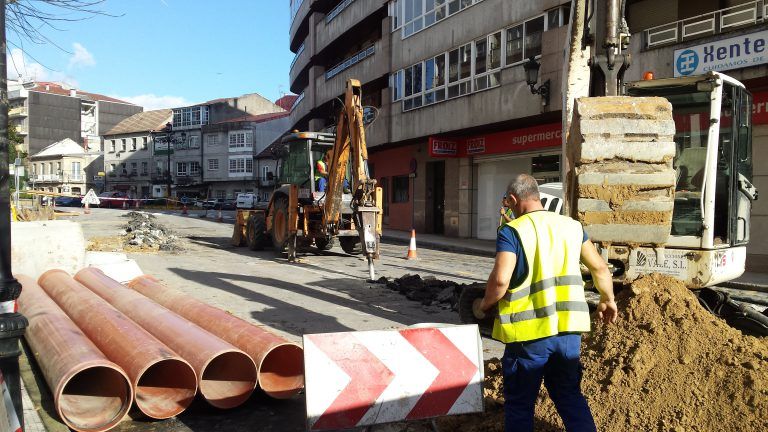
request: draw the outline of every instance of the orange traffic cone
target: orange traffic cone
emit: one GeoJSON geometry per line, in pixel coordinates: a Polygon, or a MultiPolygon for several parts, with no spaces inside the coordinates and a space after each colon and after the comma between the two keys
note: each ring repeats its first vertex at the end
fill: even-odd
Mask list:
{"type": "Polygon", "coordinates": [[[91,212],[89,206],[89,202],[86,202],[85,205],[84,213],[86,214],[90,214],[91,212]]]}
{"type": "Polygon", "coordinates": [[[123,199],[122,203],[122,207],[123,209],[127,209],[127,200],[125,199],[123,199]]]}
{"type": "Polygon", "coordinates": [[[416,236],[415,229],[412,229],[411,237],[408,252],[406,258],[408,260],[418,260],[418,258],[416,248],[416,236]]]}
{"type": "Polygon", "coordinates": [[[135,202],[135,209],[139,209],[140,207],[140,199],[136,199],[135,202]]]}

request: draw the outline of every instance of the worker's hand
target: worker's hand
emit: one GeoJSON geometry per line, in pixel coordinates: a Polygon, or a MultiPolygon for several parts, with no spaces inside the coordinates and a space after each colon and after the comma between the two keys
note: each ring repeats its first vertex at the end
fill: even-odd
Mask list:
{"type": "Polygon", "coordinates": [[[605,299],[601,298],[600,302],[597,308],[598,317],[606,324],[611,324],[616,322],[618,313],[618,309],[616,304],[613,299],[605,299]]]}
{"type": "Polygon", "coordinates": [[[506,213],[505,208],[503,207],[500,208],[500,213],[501,215],[505,215],[506,213]]]}
{"type": "Polygon", "coordinates": [[[482,308],[482,304],[483,300],[482,298],[478,298],[474,300],[473,305],[473,315],[474,315],[476,319],[481,320],[485,319],[486,315],[485,311],[482,308]]]}

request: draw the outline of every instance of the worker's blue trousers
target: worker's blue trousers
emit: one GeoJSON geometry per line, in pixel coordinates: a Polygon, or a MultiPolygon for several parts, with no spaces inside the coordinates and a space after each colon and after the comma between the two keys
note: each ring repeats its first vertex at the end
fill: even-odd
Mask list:
{"type": "Polygon", "coordinates": [[[561,417],[568,432],[595,432],[596,428],[591,412],[580,388],[582,369],[579,357],[581,338],[580,334],[564,334],[526,342],[510,343],[506,345],[503,361],[505,408],[505,432],[532,432],[534,428],[534,407],[541,385],[542,379],[561,417]]]}

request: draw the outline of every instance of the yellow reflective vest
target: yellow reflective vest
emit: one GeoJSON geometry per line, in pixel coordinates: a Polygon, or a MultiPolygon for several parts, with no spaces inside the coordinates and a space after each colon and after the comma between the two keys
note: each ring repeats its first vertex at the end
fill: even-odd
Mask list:
{"type": "Polygon", "coordinates": [[[498,315],[494,321],[493,338],[505,343],[528,341],[556,335],[562,332],[586,332],[590,330],[589,310],[585,298],[579,263],[583,238],[582,225],[570,218],[547,211],[536,211],[523,215],[507,224],[518,234],[528,267],[528,272],[523,282],[516,286],[510,286],[504,297],[498,302],[498,315]]]}

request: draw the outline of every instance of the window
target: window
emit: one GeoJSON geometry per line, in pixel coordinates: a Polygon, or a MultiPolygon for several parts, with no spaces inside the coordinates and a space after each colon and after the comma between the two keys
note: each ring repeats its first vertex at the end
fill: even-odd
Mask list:
{"type": "Polygon", "coordinates": [[[419,63],[417,64],[405,69],[404,75],[405,77],[405,82],[403,108],[404,110],[408,110],[422,106],[422,101],[423,63],[419,63]]]}
{"type": "MultiPolygon", "coordinates": [[[[110,164],[110,173],[115,173],[116,169],[116,164],[110,164]]],[[[45,174],[45,168],[43,165],[42,174],[45,174]]]]}
{"type": "Polygon", "coordinates": [[[219,160],[217,159],[208,159],[208,170],[211,171],[218,170],[219,168],[219,160]]]}
{"type": "Polygon", "coordinates": [[[391,82],[390,86],[392,89],[392,100],[393,102],[397,101],[401,99],[403,94],[403,76],[404,72],[403,69],[391,74],[391,82]]]}
{"type": "Polygon", "coordinates": [[[188,163],[186,162],[177,162],[177,176],[187,176],[188,174],[188,163]]]}
{"type": "Polygon", "coordinates": [[[474,90],[477,91],[500,85],[501,53],[501,42],[502,32],[497,32],[482,39],[475,41],[475,73],[474,90]]]}
{"type": "Polygon", "coordinates": [[[450,15],[454,14],[482,0],[398,0],[392,3],[392,9],[389,14],[393,17],[393,31],[402,28],[402,38],[406,38],[415,33],[423,29],[431,26],[441,21],[450,15]]]}
{"type": "Polygon", "coordinates": [[[131,163],[131,169],[130,174],[133,175],[137,175],[138,173],[138,165],[136,162],[132,162],[134,163],[131,163]]]}
{"type": "Polygon", "coordinates": [[[162,175],[164,168],[164,162],[160,161],[156,161],[156,174],[158,175],[162,175]]]}
{"type": "Polygon", "coordinates": [[[110,143],[110,152],[115,152],[116,148],[116,142],[115,140],[111,140],[110,143]]]}
{"type": "Polygon", "coordinates": [[[229,159],[229,174],[232,176],[246,176],[253,173],[253,159],[249,155],[244,157],[234,157],[229,159]]]}
{"type": "Polygon", "coordinates": [[[127,150],[127,143],[126,139],[121,139],[121,151],[124,152],[127,150]]]}
{"type": "Polygon", "coordinates": [[[448,98],[458,97],[467,94],[471,91],[471,44],[467,44],[455,50],[449,52],[448,94],[448,98]]]}
{"type": "Polygon", "coordinates": [[[199,136],[195,135],[193,135],[188,137],[189,144],[188,142],[188,144],[190,149],[196,149],[200,148],[200,141],[199,136]]]}
{"type": "Polygon", "coordinates": [[[542,37],[545,27],[545,23],[544,16],[543,16],[527,21],[525,24],[525,39],[524,54],[525,58],[535,57],[541,55],[542,45],[542,37]]]}
{"type": "Polygon", "coordinates": [[[149,171],[148,170],[148,162],[141,162],[141,174],[145,176],[148,175],[149,171]]]}
{"type": "Polygon", "coordinates": [[[389,14],[392,18],[392,30],[393,32],[398,29],[402,27],[402,4],[401,0],[395,0],[389,3],[389,8],[390,6],[389,14]]]}
{"type": "Polygon", "coordinates": [[[128,174],[127,168],[127,164],[125,163],[121,163],[121,175],[125,175],[124,176],[128,174]]]}
{"type": "Polygon", "coordinates": [[[206,145],[211,146],[215,146],[219,144],[219,139],[218,141],[219,136],[216,134],[209,134],[205,136],[205,139],[206,145]]]}
{"type": "Polygon", "coordinates": [[[131,151],[136,151],[137,149],[137,140],[136,138],[132,138],[131,145],[131,151]]]}
{"type": "Polygon", "coordinates": [[[215,195],[216,198],[219,199],[226,199],[226,190],[216,190],[215,195]]]}
{"type": "Polygon", "coordinates": [[[392,178],[392,203],[404,203],[409,201],[409,176],[397,176],[392,178]]]}
{"type": "Polygon", "coordinates": [[[508,66],[523,60],[523,25],[517,25],[517,26],[507,29],[506,56],[506,63],[508,66]]]}
{"type": "Polygon", "coordinates": [[[195,176],[200,174],[201,168],[200,162],[194,161],[190,163],[190,175],[195,176]]]}
{"type": "Polygon", "coordinates": [[[80,180],[82,177],[81,167],[81,163],[79,162],[71,162],[71,176],[72,180],[80,180]]]}
{"type": "Polygon", "coordinates": [[[195,107],[179,108],[173,110],[173,127],[182,127],[203,125],[208,124],[208,120],[209,110],[208,106],[199,106],[195,107]]]}
{"type": "Polygon", "coordinates": [[[239,151],[245,149],[252,149],[252,131],[237,131],[235,132],[230,132],[229,137],[229,147],[230,151],[239,151]]]}
{"type": "Polygon", "coordinates": [[[142,150],[147,150],[148,146],[148,139],[147,137],[143,137],[142,140],[142,150]]]}

